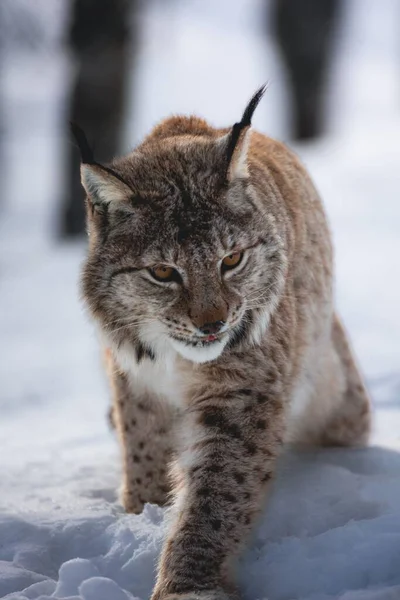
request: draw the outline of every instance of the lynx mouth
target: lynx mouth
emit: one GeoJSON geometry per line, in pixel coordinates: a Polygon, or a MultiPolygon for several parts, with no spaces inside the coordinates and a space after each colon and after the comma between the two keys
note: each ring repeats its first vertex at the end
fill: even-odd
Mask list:
{"type": "Polygon", "coordinates": [[[198,348],[210,347],[225,338],[228,332],[225,332],[221,334],[211,334],[207,336],[200,338],[189,338],[172,335],[171,336],[173,339],[186,345],[191,347],[198,348]]]}

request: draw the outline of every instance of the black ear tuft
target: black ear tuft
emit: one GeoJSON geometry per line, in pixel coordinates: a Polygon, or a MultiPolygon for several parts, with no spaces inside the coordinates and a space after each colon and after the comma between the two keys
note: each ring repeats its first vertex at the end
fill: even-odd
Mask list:
{"type": "Polygon", "coordinates": [[[79,149],[81,156],[81,162],[85,164],[96,164],[94,160],[93,152],[89,144],[85,134],[83,130],[74,122],[70,122],[70,129],[73,136],[79,149]]]}
{"type": "Polygon", "coordinates": [[[75,139],[81,155],[81,160],[82,164],[93,165],[97,167],[110,175],[111,175],[129,187],[129,186],[123,178],[111,168],[103,165],[95,161],[93,153],[86,136],[83,130],[74,122],[70,122],[70,129],[72,134],[75,139]]]}
{"type": "Polygon", "coordinates": [[[240,122],[238,122],[233,125],[227,149],[227,153],[228,165],[230,163],[242,130],[250,126],[252,117],[254,112],[263,96],[267,88],[267,84],[265,84],[260,88],[256,92],[252,97],[245,109],[240,122]]]}
{"type": "Polygon", "coordinates": [[[246,107],[244,112],[240,123],[242,127],[250,126],[252,117],[267,88],[267,84],[265,84],[260,88],[258,89],[251,99],[246,107]]]}

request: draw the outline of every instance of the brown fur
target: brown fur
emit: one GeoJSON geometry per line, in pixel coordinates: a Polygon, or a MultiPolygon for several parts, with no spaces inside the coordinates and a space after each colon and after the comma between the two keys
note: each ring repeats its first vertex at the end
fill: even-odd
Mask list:
{"type": "Polygon", "coordinates": [[[140,512],[144,502],[164,503],[172,480],[173,500],[170,532],[163,550],[153,600],[191,599],[222,600],[237,596],[231,565],[262,507],[274,473],[275,461],[285,442],[350,445],[366,443],[370,426],[369,400],[349,347],[344,330],[334,312],[332,297],[332,248],[329,230],[319,197],[302,164],[284,145],[246,128],[240,135],[230,164],[224,162],[225,140],[231,130],[217,130],[195,117],[172,117],[157,127],[132,154],[110,165],[119,178],[92,167],[83,165],[83,181],[88,193],[90,248],[83,276],[84,296],[110,347],[107,359],[113,391],[113,418],[120,438],[124,464],[123,502],[128,511],[140,512]],[[214,356],[197,330],[201,324],[220,319],[227,322],[226,345],[214,356]],[[248,248],[244,265],[229,277],[221,275],[218,259],[231,250],[230,246],[248,248]],[[146,267],[161,263],[175,266],[182,275],[181,283],[165,284],[152,282],[146,267]],[[173,461],[169,479],[166,471],[173,455],[173,461]],[[169,342],[175,335],[179,341],[172,347],[169,342]]]}

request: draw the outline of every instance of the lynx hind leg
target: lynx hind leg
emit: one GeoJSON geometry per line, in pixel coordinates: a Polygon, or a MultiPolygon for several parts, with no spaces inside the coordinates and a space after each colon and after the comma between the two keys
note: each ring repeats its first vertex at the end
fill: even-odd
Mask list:
{"type": "Polygon", "coordinates": [[[322,440],[322,445],[335,446],[362,446],[368,442],[371,428],[371,402],[349,345],[346,333],[338,317],[335,315],[332,330],[332,340],[334,348],[339,358],[345,381],[345,387],[343,396],[337,408],[333,413],[324,429],[322,440]]]}
{"type": "Polygon", "coordinates": [[[162,505],[166,504],[169,498],[170,484],[168,471],[172,453],[173,440],[172,431],[173,415],[168,406],[162,406],[156,401],[147,396],[136,395],[131,389],[127,378],[122,374],[110,368],[112,359],[108,358],[108,369],[111,379],[113,394],[112,421],[118,435],[121,449],[123,466],[123,477],[121,495],[123,504],[126,511],[138,514],[142,511],[146,502],[162,505]]]}

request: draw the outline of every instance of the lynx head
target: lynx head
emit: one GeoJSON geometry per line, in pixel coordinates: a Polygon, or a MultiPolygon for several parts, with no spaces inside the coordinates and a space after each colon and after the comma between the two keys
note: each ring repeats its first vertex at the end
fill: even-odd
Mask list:
{"type": "Polygon", "coordinates": [[[87,194],[89,251],[83,274],[83,293],[88,306],[114,348],[130,346],[136,351],[138,360],[145,354],[154,358],[175,351],[185,358],[198,363],[214,360],[236,344],[257,343],[267,327],[269,314],[278,294],[284,262],[282,242],[258,195],[249,151],[251,117],[264,92],[262,87],[250,101],[241,120],[230,129],[216,130],[197,117],[174,117],[163,121],[129,156],[114,160],[110,166],[103,166],[95,162],[82,131],[73,127],[82,155],[82,182],[87,194]]]}

